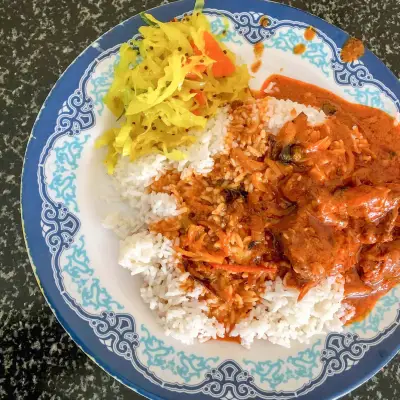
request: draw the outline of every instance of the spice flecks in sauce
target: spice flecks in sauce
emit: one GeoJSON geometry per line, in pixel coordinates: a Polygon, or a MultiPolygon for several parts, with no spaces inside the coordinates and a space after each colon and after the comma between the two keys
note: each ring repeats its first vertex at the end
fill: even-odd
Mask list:
{"type": "MultiPolygon", "coordinates": [[[[332,181],[333,187],[328,190],[338,192],[337,188],[344,187],[343,194],[339,194],[352,208],[356,205],[366,208],[379,198],[385,198],[384,191],[389,189],[397,198],[400,187],[400,166],[397,154],[400,154],[400,142],[395,139],[400,137],[400,126],[396,126],[392,117],[378,109],[348,102],[332,93],[316,86],[279,75],[273,75],[266,80],[261,89],[260,93],[273,82],[278,89],[274,96],[280,99],[286,99],[323,109],[329,103],[334,118],[327,123],[330,137],[344,140],[347,147],[352,146],[352,133],[355,125],[365,138],[361,139],[360,144],[369,142],[371,158],[357,156],[353,161],[354,169],[351,178],[343,181],[332,181]],[[348,135],[343,134],[347,131],[348,135]]],[[[400,281],[400,251],[399,228],[393,228],[392,234],[385,238],[384,226],[391,226],[388,217],[394,212],[393,217],[399,225],[396,208],[377,224],[357,219],[356,225],[344,229],[354,229],[356,240],[352,245],[355,249],[359,248],[359,252],[355,254],[355,263],[348,263],[350,267],[344,270],[346,302],[355,308],[355,315],[349,323],[359,321],[366,317],[373,308],[378,300],[400,281]],[[357,224],[361,224],[361,231],[356,229],[357,224]]],[[[325,212],[331,208],[327,197],[324,201],[325,212]]],[[[346,252],[350,252],[350,246],[346,243],[346,252]]],[[[303,250],[299,247],[298,251],[303,254],[303,250]]],[[[325,188],[330,186],[327,180],[325,188]]],[[[335,229],[330,228],[334,234],[335,229]]]]}
{"type": "Polygon", "coordinates": [[[303,54],[306,50],[306,45],[302,43],[300,43],[295,46],[294,45],[293,52],[295,55],[299,55],[303,54]]]}
{"type": "Polygon", "coordinates": [[[350,37],[346,42],[343,47],[341,51],[341,58],[343,62],[351,62],[356,60],[363,56],[365,51],[364,45],[363,45],[362,41],[356,38],[352,37],[350,37]]]}

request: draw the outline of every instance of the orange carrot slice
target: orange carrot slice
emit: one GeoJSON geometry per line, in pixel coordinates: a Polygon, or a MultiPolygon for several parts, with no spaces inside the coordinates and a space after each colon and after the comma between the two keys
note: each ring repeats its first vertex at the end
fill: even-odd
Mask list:
{"type": "Polygon", "coordinates": [[[202,106],[206,105],[207,101],[206,95],[202,92],[197,90],[192,89],[190,92],[192,93],[196,93],[195,99],[200,106],[202,106]]]}
{"type": "Polygon", "coordinates": [[[228,56],[224,53],[219,44],[212,34],[206,31],[204,33],[205,49],[205,54],[216,62],[212,65],[212,71],[215,78],[230,76],[235,72],[236,68],[234,64],[228,56]]]}
{"type": "Polygon", "coordinates": [[[190,44],[196,56],[197,55],[202,55],[202,53],[198,47],[197,47],[193,41],[191,41],[190,44]]]}
{"type": "MultiPolygon", "coordinates": [[[[193,70],[187,74],[186,73],[186,78],[194,80],[198,80],[200,79],[197,73],[202,73],[206,71],[206,66],[202,64],[193,64],[193,70]]],[[[192,40],[190,43],[195,55],[202,55],[202,53],[197,47],[192,40]]],[[[186,63],[191,63],[193,59],[189,58],[186,63]]]]}

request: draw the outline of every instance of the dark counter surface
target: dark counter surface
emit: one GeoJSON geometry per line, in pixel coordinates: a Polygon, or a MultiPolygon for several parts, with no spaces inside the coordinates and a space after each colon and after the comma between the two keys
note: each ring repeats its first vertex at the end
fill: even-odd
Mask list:
{"type": "MultiPolygon", "coordinates": [[[[60,75],[82,50],[103,33],[134,14],[160,4],[160,0],[0,0],[0,221],[0,398],[21,399],[139,399],[140,397],[109,376],[88,358],[74,343],[58,323],[40,292],[27,257],[20,224],[19,198],[20,194],[20,177],[26,143],[36,116],[49,91],[60,75]]],[[[355,0],[350,2],[339,0],[294,0],[281,2],[309,11],[359,38],[399,76],[400,68],[400,0],[355,0]]],[[[391,400],[400,398],[400,354],[373,378],[344,398],[357,400],[372,399],[391,400]]]]}

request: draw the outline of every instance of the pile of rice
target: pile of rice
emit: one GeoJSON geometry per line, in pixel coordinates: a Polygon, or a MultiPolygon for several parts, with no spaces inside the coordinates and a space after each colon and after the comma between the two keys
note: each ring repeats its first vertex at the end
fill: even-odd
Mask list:
{"type": "MultiPolygon", "coordinates": [[[[105,227],[113,230],[121,239],[119,262],[121,266],[130,270],[132,275],[141,274],[142,283],[141,294],[144,301],[156,315],[166,334],[186,344],[191,344],[198,340],[202,342],[224,336],[225,328],[214,318],[208,317],[208,306],[206,302],[198,300],[204,290],[201,284],[196,283],[191,291],[183,290],[182,285],[190,275],[182,272],[176,267],[177,263],[171,241],[159,234],[148,232],[148,223],[181,214],[174,197],[164,193],[147,193],[146,188],[166,171],[173,168],[181,173],[181,180],[194,174],[207,174],[212,170],[214,163],[213,157],[226,151],[225,146],[225,139],[230,121],[228,109],[220,109],[217,115],[209,120],[204,132],[195,132],[198,138],[197,142],[188,148],[182,149],[188,156],[184,161],[172,162],[162,155],[149,155],[131,163],[125,158],[119,161],[114,177],[117,190],[130,207],[129,215],[113,214],[108,216],[104,222],[105,227]]],[[[341,279],[329,278],[318,286],[311,289],[301,301],[297,303],[298,291],[284,286],[280,279],[268,283],[262,300],[245,319],[239,322],[231,333],[231,336],[240,336],[242,344],[248,348],[255,339],[267,339],[274,343],[289,347],[292,340],[307,342],[312,336],[332,331],[340,331],[344,322],[340,320],[346,312],[341,305],[345,285],[341,279]]],[[[287,100],[278,100],[272,97],[268,99],[266,131],[276,134],[284,124],[302,112],[307,115],[309,124],[318,125],[324,122],[325,114],[320,110],[287,100]]]]}

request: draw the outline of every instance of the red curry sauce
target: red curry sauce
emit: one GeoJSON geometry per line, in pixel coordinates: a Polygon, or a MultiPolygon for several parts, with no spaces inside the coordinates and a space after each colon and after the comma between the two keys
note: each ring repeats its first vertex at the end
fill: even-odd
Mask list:
{"type": "MultiPolygon", "coordinates": [[[[351,174],[324,181],[316,185],[312,183],[307,186],[306,191],[313,194],[321,210],[323,225],[319,227],[319,234],[326,240],[325,245],[331,247],[332,240],[340,243],[336,251],[345,246],[345,252],[341,255],[335,252],[334,257],[342,258],[336,272],[345,272],[345,300],[356,308],[356,314],[351,322],[363,319],[374,306],[378,299],[400,282],[400,220],[398,213],[400,198],[400,126],[396,125],[393,118],[381,110],[348,102],[332,93],[319,87],[279,75],[273,75],[262,85],[261,93],[271,82],[275,83],[275,97],[294,101],[319,108],[332,115],[326,123],[327,129],[326,134],[335,139],[342,140],[347,148],[351,145],[353,132],[361,133],[368,145],[369,156],[361,156],[355,157],[351,174]],[[337,207],[348,210],[342,216],[337,207]],[[344,242],[339,238],[348,237],[344,242]]],[[[301,242],[295,249],[299,254],[292,259],[302,258],[304,251],[314,251],[316,261],[320,257],[324,257],[325,261],[320,260],[325,269],[329,266],[326,264],[327,254],[324,250],[324,239],[320,239],[317,244],[323,248],[315,247],[316,243],[301,242]]],[[[301,220],[294,224],[286,221],[277,225],[276,229],[285,229],[285,224],[300,231],[306,227],[301,220]]],[[[333,164],[338,160],[330,159],[325,161],[333,164]]],[[[302,178],[307,174],[301,173],[302,178]]]]}
{"type": "Polygon", "coordinates": [[[304,38],[308,41],[312,41],[315,38],[316,34],[315,28],[314,28],[311,26],[310,26],[305,30],[304,34],[304,38]]]}
{"type": "Polygon", "coordinates": [[[342,49],[341,53],[341,57],[342,61],[346,62],[350,62],[354,61],[358,59],[364,55],[365,49],[363,44],[362,41],[356,38],[350,37],[345,43],[342,49]]]}
{"type": "Polygon", "coordinates": [[[262,42],[259,42],[255,44],[253,50],[255,57],[255,61],[251,66],[251,71],[254,73],[258,72],[262,64],[262,63],[261,59],[264,51],[264,46],[262,42]]]}
{"type": "Polygon", "coordinates": [[[300,43],[295,46],[294,45],[293,52],[294,54],[299,55],[303,54],[306,50],[306,45],[302,43],[300,43]]]}
{"type": "Polygon", "coordinates": [[[352,130],[353,126],[357,126],[370,143],[372,150],[376,156],[368,166],[368,170],[357,172],[362,179],[369,179],[372,184],[395,182],[400,184],[400,126],[395,126],[394,119],[384,112],[378,109],[348,102],[329,91],[316,86],[280,75],[271,75],[262,86],[260,91],[261,95],[271,82],[276,83],[274,97],[281,99],[289,99],[303,104],[321,108],[329,113],[328,108],[333,106],[336,111],[332,127],[336,136],[343,136],[340,129],[352,130]]]}

